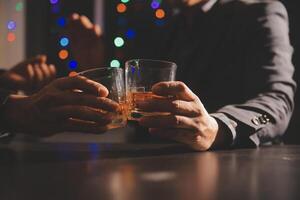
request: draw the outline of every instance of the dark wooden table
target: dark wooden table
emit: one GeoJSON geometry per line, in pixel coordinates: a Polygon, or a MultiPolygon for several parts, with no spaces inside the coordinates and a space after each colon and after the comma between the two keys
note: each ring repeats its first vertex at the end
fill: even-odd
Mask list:
{"type": "Polygon", "coordinates": [[[185,200],[234,199],[300,199],[300,146],[277,146],[254,149],[248,149],[197,153],[191,152],[182,146],[175,144],[133,144],[113,142],[85,141],[84,143],[47,141],[37,142],[16,140],[9,144],[0,144],[0,200],[9,200],[104,200],[108,199],[117,200],[172,200],[181,199],[185,200]]]}

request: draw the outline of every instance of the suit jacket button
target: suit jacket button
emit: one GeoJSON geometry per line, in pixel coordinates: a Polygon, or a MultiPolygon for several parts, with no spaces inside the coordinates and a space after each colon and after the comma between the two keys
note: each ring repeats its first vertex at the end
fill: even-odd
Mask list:
{"type": "Polygon", "coordinates": [[[260,116],[259,119],[260,123],[262,124],[266,124],[270,121],[267,115],[262,115],[264,116],[260,116]]]}
{"type": "Polygon", "coordinates": [[[258,117],[254,117],[251,121],[252,121],[252,123],[258,126],[259,124],[260,126],[260,121],[258,117]]]}
{"type": "Polygon", "coordinates": [[[260,118],[261,125],[262,124],[266,124],[267,122],[264,118],[260,118]]]}

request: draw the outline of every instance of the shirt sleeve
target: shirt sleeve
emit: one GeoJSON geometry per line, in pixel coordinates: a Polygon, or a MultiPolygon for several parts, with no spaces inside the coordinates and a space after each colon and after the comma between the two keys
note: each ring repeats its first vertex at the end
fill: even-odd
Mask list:
{"type": "Polygon", "coordinates": [[[215,112],[220,114],[214,115],[227,126],[232,135],[234,146],[245,146],[252,145],[257,146],[268,142],[273,141],[283,135],[288,126],[294,107],[294,95],[296,88],[296,84],[293,79],[294,69],[292,62],[292,57],[293,49],[290,44],[289,38],[288,17],[286,10],[280,2],[276,1],[260,3],[249,8],[250,14],[249,21],[244,22],[248,27],[248,40],[247,53],[245,65],[247,75],[244,83],[246,92],[249,96],[244,103],[224,106],[215,112]]]}
{"type": "Polygon", "coordinates": [[[224,114],[222,113],[211,113],[210,115],[216,119],[217,120],[225,126],[222,127],[226,127],[225,133],[229,135],[231,139],[229,144],[225,144],[225,145],[229,145],[227,146],[232,147],[236,138],[236,129],[237,123],[233,120],[232,120],[224,114]]]}

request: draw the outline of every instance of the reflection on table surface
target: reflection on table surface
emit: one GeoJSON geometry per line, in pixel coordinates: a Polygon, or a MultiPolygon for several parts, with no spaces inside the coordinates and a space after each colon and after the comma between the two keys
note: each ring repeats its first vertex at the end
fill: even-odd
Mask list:
{"type": "Polygon", "coordinates": [[[82,143],[52,142],[35,142],[13,141],[12,143],[0,145],[0,199],[6,200],[15,199],[101,199],[124,200],[157,199],[278,199],[300,199],[300,194],[298,190],[300,185],[300,146],[276,146],[263,148],[205,152],[193,152],[179,144],[133,144],[88,142],[82,143]]]}

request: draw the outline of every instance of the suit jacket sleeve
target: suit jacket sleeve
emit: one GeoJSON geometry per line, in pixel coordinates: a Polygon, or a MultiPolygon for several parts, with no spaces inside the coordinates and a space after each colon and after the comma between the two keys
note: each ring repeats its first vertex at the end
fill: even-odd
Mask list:
{"type": "Polygon", "coordinates": [[[294,68],[291,61],[293,49],[290,44],[289,38],[288,17],[286,10],[280,2],[272,1],[273,2],[258,3],[250,5],[247,10],[249,16],[245,22],[248,27],[245,39],[247,39],[246,54],[245,73],[248,74],[244,84],[246,92],[249,96],[244,103],[236,105],[228,105],[218,110],[214,117],[226,124],[233,137],[233,143],[238,146],[257,145],[271,141],[282,135],[286,130],[294,108],[294,96],[296,85],[293,79],[294,68]]]}

